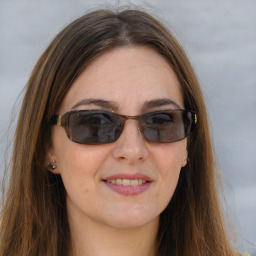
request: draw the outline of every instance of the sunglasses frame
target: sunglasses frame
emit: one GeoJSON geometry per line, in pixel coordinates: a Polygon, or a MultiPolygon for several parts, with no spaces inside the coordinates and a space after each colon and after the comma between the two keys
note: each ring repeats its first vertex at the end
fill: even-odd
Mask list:
{"type": "Polygon", "coordinates": [[[53,115],[50,119],[50,125],[54,125],[61,126],[65,129],[67,136],[70,140],[76,143],[86,145],[96,145],[109,144],[114,142],[117,141],[121,134],[123,130],[126,121],[130,119],[138,121],[138,127],[144,139],[149,142],[154,143],[170,143],[178,141],[185,139],[188,135],[193,129],[197,122],[197,115],[195,111],[182,109],[166,109],[164,110],[160,110],[147,112],[142,114],[133,116],[127,115],[122,115],[112,111],[100,110],[74,110],[64,113],[66,114],[60,115],[53,115]],[[70,135],[69,130],[69,116],[73,113],[78,113],[76,112],[102,113],[113,114],[118,116],[122,118],[122,125],[120,134],[114,141],[103,143],[94,144],[88,143],[80,143],[76,141],[74,141],[70,135]],[[145,115],[159,113],[164,112],[168,112],[171,111],[180,111],[184,113],[191,113],[192,120],[191,127],[189,131],[184,138],[169,142],[158,142],[150,141],[149,139],[145,138],[143,131],[142,133],[141,124],[141,120],[145,115]]]}

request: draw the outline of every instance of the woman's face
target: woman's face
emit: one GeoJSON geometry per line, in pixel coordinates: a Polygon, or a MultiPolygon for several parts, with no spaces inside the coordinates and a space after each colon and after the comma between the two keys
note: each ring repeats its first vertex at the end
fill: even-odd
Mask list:
{"type": "MultiPolygon", "coordinates": [[[[138,129],[138,122],[134,120],[127,120],[122,133],[117,142],[101,145],[84,145],[73,142],[68,138],[63,127],[57,126],[52,127],[52,146],[49,151],[47,157],[49,161],[56,160],[57,168],[54,172],[61,175],[66,191],[69,218],[78,221],[91,221],[118,228],[137,227],[157,221],[160,213],[164,210],[171,199],[178,181],[181,168],[186,164],[187,155],[186,144],[186,139],[172,143],[151,143],[146,141],[138,129]],[[106,182],[107,179],[117,183],[125,183],[120,185],[106,182]],[[125,186],[127,182],[132,182],[133,186],[125,186]],[[139,184],[146,179],[147,184],[139,184]]],[[[173,71],[167,61],[155,51],[147,47],[140,46],[118,48],[105,53],[94,60],[75,81],[65,97],[57,114],[63,114],[71,110],[107,110],[126,115],[136,115],[157,110],[183,108],[183,99],[179,83],[173,71]],[[171,100],[169,103],[161,100],[171,100]]]]}

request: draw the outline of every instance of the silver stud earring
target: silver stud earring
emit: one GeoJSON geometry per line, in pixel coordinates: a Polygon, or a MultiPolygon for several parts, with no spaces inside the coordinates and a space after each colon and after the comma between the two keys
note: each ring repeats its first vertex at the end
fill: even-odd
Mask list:
{"type": "Polygon", "coordinates": [[[55,170],[57,167],[55,159],[53,162],[49,162],[47,165],[47,168],[53,170],[55,170]]]}
{"type": "Polygon", "coordinates": [[[55,162],[51,164],[51,169],[54,170],[57,168],[56,163],[57,162],[55,162]]]}

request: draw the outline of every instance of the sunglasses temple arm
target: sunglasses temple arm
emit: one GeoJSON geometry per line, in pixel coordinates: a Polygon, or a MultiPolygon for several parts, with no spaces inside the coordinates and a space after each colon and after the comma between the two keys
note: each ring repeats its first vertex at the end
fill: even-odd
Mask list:
{"type": "Polygon", "coordinates": [[[197,116],[195,112],[194,114],[194,122],[196,125],[197,121],[197,116]]]}
{"type": "Polygon", "coordinates": [[[56,115],[52,116],[49,123],[52,125],[55,125],[62,126],[62,116],[60,115],[56,115]]]}

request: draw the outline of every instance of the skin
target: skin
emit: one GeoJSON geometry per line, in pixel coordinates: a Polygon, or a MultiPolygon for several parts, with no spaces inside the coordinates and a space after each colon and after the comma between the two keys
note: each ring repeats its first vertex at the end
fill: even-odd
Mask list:
{"type": "MultiPolygon", "coordinates": [[[[181,168],[186,165],[187,158],[186,139],[178,142],[161,144],[147,142],[138,129],[138,123],[134,120],[128,120],[119,139],[114,143],[102,145],[83,145],[75,143],[69,140],[63,127],[56,126],[52,127],[52,146],[49,150],[47,156],[48,161],[56,161],[57,167],[53,172],[61,175],[67,192],[67,201],[68,213],[75,255],[154,255],[154,243],[157,233],[160,213],[164,210],[171,199],[177,184],[181,168]],[[101,179],[120,173],[130,174],[139,173],[149,176],[153,181],[149,189],[138,195],[128,196],[119,194],[108,187],[101,179]]],[[[61,115],[73,109],[97,109],[112,110],[120,114],[131,115],[136,115],[156,110],[167,109],[183,108],[183,98],[177,78],[166,59],[149,47],[141,46],[130,46],[114,49],[96,58],[83,72],[73,84],[64,99],[58,112],[61,115]],[[177,104],[166,104],[159,106],[145,106],[145,103],[157,99],[170,99],[177,104]],[[111,107],[100,104],[83,104],[82,100],[99,99],[114,102],[111,107]]]]}

